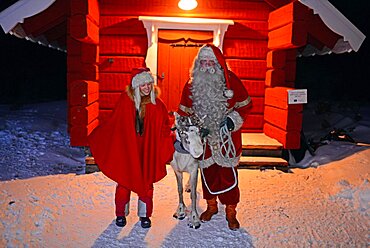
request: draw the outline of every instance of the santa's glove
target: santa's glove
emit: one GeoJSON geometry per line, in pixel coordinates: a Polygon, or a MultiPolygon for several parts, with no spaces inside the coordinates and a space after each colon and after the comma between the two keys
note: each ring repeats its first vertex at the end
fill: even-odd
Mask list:
{"type": "Polygon", "coordinates": [[[205,138],[209,133],[210,132],[209,129],[204,128],[200,128],[200,132],[199,130],[201,138],[205,138]]]}
{"type": "Polygon", "coordinates": [[[235,127],[235,126],[231,118],[227,117],[226,116],[225,120],[220,123],[220,125],[221,129],[223,126],[227,126],[226,127],[228,131],[233,131],[235,127]]]}

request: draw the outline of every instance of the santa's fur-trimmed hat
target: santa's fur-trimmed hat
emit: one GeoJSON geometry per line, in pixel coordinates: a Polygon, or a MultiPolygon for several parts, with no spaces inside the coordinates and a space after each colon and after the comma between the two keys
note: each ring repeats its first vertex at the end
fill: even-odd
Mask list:
{"type": "MultiPolygon", "coordinates": [[[[131,74],[131,86],[134,92],[134,96],[135,106],[137,110],[140,110],[141,96],[140,88],[139,86],[149,83],[153,84],[154,83],[154,79],[151,73],[149,68],[143,67],[141,68],[133,68],[131,74]]],[[[156,105],[155,98],[155,94],[153,86],[150,93],[150,98],[152,103],[156,105]]]]}
{"type": "Polygon", "coordinates": [[[197,58],[199,60],[205,59],[214,60],[220,65],[223,70],[225,79],[226,86],[229,90],[230,86],[228,72],[228,68],[224,56],[219,48],[212,44],[204,44],[200,49],[198,53],[197,58]]]}

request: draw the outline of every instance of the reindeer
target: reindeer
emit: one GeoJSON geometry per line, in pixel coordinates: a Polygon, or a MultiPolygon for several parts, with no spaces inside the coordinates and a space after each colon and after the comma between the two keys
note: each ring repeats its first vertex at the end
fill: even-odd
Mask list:
{"type": "Polygon", "coordinates": [[[189,173],[189,180],[185,187],[185,191],[191,193],[191,207],[188,226],[196,229],[200,227],[200,221],[196,206],[196,192],[198,176],[198,162],[196,158],[199,158],[203,152],[203,147],[201,135],[200,133],[201,119],[195,116],[181,116],[175,112],[175,126],[176,134],[175,151],[173,155],[173,159],[170,163],[175,173],[177,181],[178,188],[179,204],[177,210],[172,217],[182,220],[186,217],[186,207],[183,200],[183,172],[189,173]]]}

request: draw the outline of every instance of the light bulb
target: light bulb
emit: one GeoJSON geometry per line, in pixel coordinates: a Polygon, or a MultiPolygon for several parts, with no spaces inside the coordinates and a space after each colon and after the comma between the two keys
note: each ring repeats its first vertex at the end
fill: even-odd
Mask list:
{"type": "Polygon", "coordinates": [[[180,0],[178,4],[178,7],[183,10],[192,10],[196,8],[198,4],[196,0],[180,0]]]}

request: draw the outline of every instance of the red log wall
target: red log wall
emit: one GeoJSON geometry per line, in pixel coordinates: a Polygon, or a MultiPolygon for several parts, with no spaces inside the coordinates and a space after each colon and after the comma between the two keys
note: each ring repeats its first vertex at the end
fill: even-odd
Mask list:
{"type": "Polygon", "coordinates": [[[99,86],[98,82],[99,78],[99,70],[98,65],[99,57],[99,21],[100,17],[98,4],[97,0],[75,0],[70,2],[70,13],[68,29],[67,50],[67,65],[68,115],[69,129],[71,140],[70,142],[72,146],[88,146],[87,137],[91,132],[99,123],[97,118],[99,111],[99,86]]]}
{"type": "Polygon", "coordinates": [[[243,131],[254,132],[263,132],[264,99],[267,45],[268,23],[268,15],[271,10],[271,6],[263,1],[258,2],[254,1],[200,1],[197,9],[188,14],[180,9],[171,1],[151,1],[145,2],[109,0],[100,4],[101,15],[100,24],[100,107],[99,119],[104,120],[111,113],[119,94],[130,81],[129,73],[132,67],[141,66],[145,63],[145,59],[147,48],[147,35],[142,23],[137,17],[141,15],[154,16],[160,16],[164,14],[168,16],[195,17],[207,18],[228,19],[234,20],[235,24],[230,26],[224,38],[223,51],[229,66],[241,79],[247,88],[253,100],[253,109],[243,127],[243,131]],[[107,63],[110,58],[113,63],[107,63]]]}

